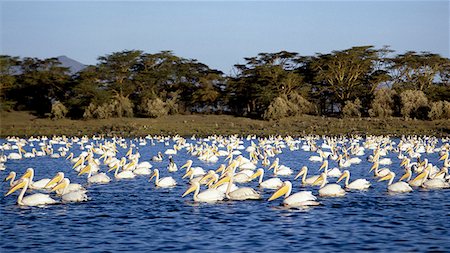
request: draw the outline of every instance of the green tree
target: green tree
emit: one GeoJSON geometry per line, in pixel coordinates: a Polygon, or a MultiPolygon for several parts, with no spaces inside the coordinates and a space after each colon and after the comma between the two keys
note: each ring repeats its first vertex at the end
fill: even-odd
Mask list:
{"type": "Polygon", "coordinates": [[[379,69],[375,71],[374,64],[379,61],[379,51],[373,49],[373,46],[363,46],[359,47],[354,47],[341,51],[334,51],[330,54],[320,54],[312,59],[310,67],[314,73],[314,80],[315,92],[325,99],[330,100],[330,107],[333,112],[335,105],[334,100],[342,109],[346,101],[358,98],[362,100],[373,92],[380,82],[386,80],[385,72],[379,69]]]}
{"type": "Polygon", "coordinates": [[[7,97],[10,92],[15,88],[16,82],[16,76],[20,66],[20,62],[19,57],[14,57],[6,55],[0,55],[0,109],[9,109],[15,103],[7,97]]]}
{"type": "Polygon", "coordinates": [[[70,73],[68,68],[62,67],[57,58],[40,59],[36,58],[24,58],[21,63],[21,73],[18,77],[17,84],[13,97],[15,97],[18,102],[16,107],[19,109],[33,110],[39,115],[43,116],[46,113],[50,113],[51,107],[53,101],[64,101],[70,84],[70,73]]]}

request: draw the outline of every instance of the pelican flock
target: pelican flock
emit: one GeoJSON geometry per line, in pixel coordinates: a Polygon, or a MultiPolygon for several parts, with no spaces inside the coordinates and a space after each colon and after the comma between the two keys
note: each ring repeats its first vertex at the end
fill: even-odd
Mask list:
{"type": "Polygon", "coordinates": [[[414,194],[418,191],[443,190],[450,188],[449,162],[450,138],[407,136],[395,139],[387,136],[320,137],[315,135],[300,137],[282,136],[257,137],[253,135],[242,137],[237,135],[197,137],[186,138],[179,136],[150,136],[135,138],[74,137],[56,136],[50,138],[45,136],[28,138],[8,137],[0,142],[2,176],[6,190],[4,196],[9,196],[20,189],[16,203],[22,206],[41,206],[89,201],[95,201],[95,196],[90,196],[89,188],[95,184],[107,190],[111,183],[128,185],[143,178],[149,193],[166,189],[165,193],[186,201],[213,203],[232,201],[254,201],[255,206],[261,202],[276,203],[276,199],[285,196],[280,204],[288,208],[300,208],[316,206],[339,197],[344,200],[349,196],[367,191],[375,191],[380,194],[414,194]],[[44,157],[51,158],[42,166],[44,157]],[[60,161],[58,166],[53,165],[54,160],[60,161]],[[192,199],[185,197],[193,192],[192,199]]]}

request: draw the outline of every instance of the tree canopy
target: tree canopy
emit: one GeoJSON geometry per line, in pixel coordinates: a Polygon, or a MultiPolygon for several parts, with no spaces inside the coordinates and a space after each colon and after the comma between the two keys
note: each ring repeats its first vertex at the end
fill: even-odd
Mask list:
{"type": "Polygon", "coordinates": [[[244,63],[235,65],[233,75],[226,76],[221,71],[213,69],[195,59],[188,59],[174,55],[170,50],[151,54],[138,50],[125,50],[98,57],[98,63],[71,75],[68,68],[63,67],[57,58],[40,59],[27,57],[23,58],[5,55],[0,55],[0,97],[2,110],[30,110],[43,117],[52,115],[57,118],[65,117],[78,118],[139,117],[155,117],[178,113],[224,113],[257,118],[274,119],[301,114],[317,114],[327,116],[372,116],[376,117],[405,116],[406,105],[414,104],[417,92],[422,92],[427,99],[427,103],[422,102],[420,108],[413,107],[408,114],[422,118],[439,118],[435,112],[447,105],[450,94],[450,59],[428,52],[408,52],[397,55],[388,47],[377,49],[372,46],[360,46],[312,56],[303,56],[295,52],[282,51],[271,53],[260,53],[256,56],[244,58],[244,63]],[[63,112],[56,115],[54,111],[63,112]]]}

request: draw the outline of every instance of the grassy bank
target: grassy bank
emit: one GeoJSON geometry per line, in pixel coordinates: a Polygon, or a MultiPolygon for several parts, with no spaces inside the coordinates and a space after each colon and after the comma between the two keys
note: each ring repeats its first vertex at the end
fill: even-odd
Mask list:
{"type": "Polygon", "coordinates": [[[428,121],[410,120],[406,121],[400,118],[384,119],[372,119],[368,118],[358,119],[347,119],[327,118],[312,116],[307,116],[288,118],[277,121],[264,121],[226,115],[177,115],[154,119],[142,118],[121,118],[102,120],[54,120],[38,118],[26,112],[1,112],[0,117],[0,124],[1,128],[0,137],[12,136],[65,135],[70,136],[93,135],[104,134],[110,136],[114,135],[127,136],[144,136],[150,134],[176,135],[189,136],[194,134],[203,136],[213,134],[220,134],[224,135],[237,134],[245,135],[252,134],[267,136],[276,134],[285,135],[325,134],[329,135],[350,134],[400,135],[407,134],[444,136],[450,136],[450,120],[428,121]]]}

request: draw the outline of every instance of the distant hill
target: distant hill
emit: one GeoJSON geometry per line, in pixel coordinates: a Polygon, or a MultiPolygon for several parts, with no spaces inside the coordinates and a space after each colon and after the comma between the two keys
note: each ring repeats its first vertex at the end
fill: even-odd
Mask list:
{"type": "Polygon", "coordinates": [[[63,67],[68,67],[70,70],[71,74],[77,73],[87,67],[87,66],[79,62],[64,55],[56,57],[61,63],[63,67]]]}

